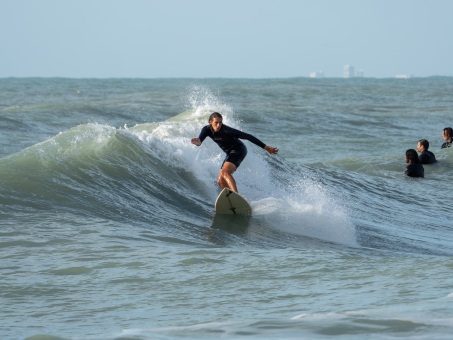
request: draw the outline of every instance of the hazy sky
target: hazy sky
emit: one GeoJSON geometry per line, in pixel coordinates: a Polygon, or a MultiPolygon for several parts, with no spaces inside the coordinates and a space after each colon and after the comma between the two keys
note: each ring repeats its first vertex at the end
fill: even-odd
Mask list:
{"type": "Polygon", "coordinates": [[[0,0],[0,77],[74,77],[81,78],[136,77],[140,78],[183,77],[205,78],[210,77],[252,78],[307,77],[310,72],[322,70],[329,77],[342,77],[343,65],[350,64],[363,71],[366,77],[394,77],[396,73],[416,76],[445,75],[453,76],[453,0],[0,0]]]}

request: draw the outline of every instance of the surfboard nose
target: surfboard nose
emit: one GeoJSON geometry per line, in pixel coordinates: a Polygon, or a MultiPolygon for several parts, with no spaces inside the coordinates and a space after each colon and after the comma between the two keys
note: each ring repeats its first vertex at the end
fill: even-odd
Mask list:
{"type": "Polygon", "coordinates": [[[240,215],[249,216],[253,213],[251,207],[247,201],[239,194],[233,191],[228,188],[224,188],[220,193],[216,199],[215,206],[216,214],[225,214],[240,215]]]}

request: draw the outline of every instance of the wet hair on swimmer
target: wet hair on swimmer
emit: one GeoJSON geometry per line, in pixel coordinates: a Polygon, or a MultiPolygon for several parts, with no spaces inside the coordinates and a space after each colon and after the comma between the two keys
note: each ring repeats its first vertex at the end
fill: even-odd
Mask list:
{"type": "Polygon", "coordinates": [[[214,118],[218,118],[223,119],[222,115],[221,114],[217,112],[213,112],[209,117],[209,121],[207,122],[211,122],[214,118]]]}
{"type": "Polygon", "coordinates": [[[453,137],[453,129],[451,127],[447,127],[443,129],[444,134],[448,137],[453,137]]]}
{"type": "Polygon", "coordinates": [[[422,145],[427,151],[429,147],[429,142],[425,139],[420,139],[419,141],[420,145],[422,145]]]}
{"type": "Polygon", "coordinates": [[[407,150],[406,151],[406,156],[411,162],[412,163],[419,163],[419,158],[417,152],[413,149],[409,149],[407,150]]]}

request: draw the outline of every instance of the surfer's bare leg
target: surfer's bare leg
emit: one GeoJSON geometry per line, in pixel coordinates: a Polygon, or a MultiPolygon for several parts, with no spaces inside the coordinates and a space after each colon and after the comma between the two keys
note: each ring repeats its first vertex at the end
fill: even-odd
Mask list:
{"type": "Polygon", "coordinates": [[[235,179],[232,176],[232,175],[236,169],[236,167],[233,163],[229,162],[225,162],[223,165],[222,169],[220,171],[219,176],[217,182],[220,188],[222,189],[226,187],[233,191],[238,192],[235,179]]]}

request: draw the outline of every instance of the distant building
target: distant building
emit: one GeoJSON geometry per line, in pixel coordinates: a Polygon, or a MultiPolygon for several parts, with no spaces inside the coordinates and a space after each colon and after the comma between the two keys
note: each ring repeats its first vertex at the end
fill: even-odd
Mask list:
{"type": "Polygon", "coordinates": [[[348,65],[344,65],[343,70],[343,77],[346,78],[351,78],[355,77],[355,71],[354,66],[347,64],[348,65]]]}
{"type": "Polygon", "coordinates": [[[324,76],[324,72],[322,71],[313,71],[315,72],[310,72],[309,77],[312,78],[323,78],[324,76]]]}
{"type": "Polygon", "coordinates": [[[412,77],[411,75],[405,74],[397,74],[396,73],[395,78],[400,79],[408,79],[412,77]]]}
{"type": "Polygon", "coordinates": [[[356,76],[362,78],[364,77],[364,73],[363,69],[359,69],[356,74],[356,76]]]}

